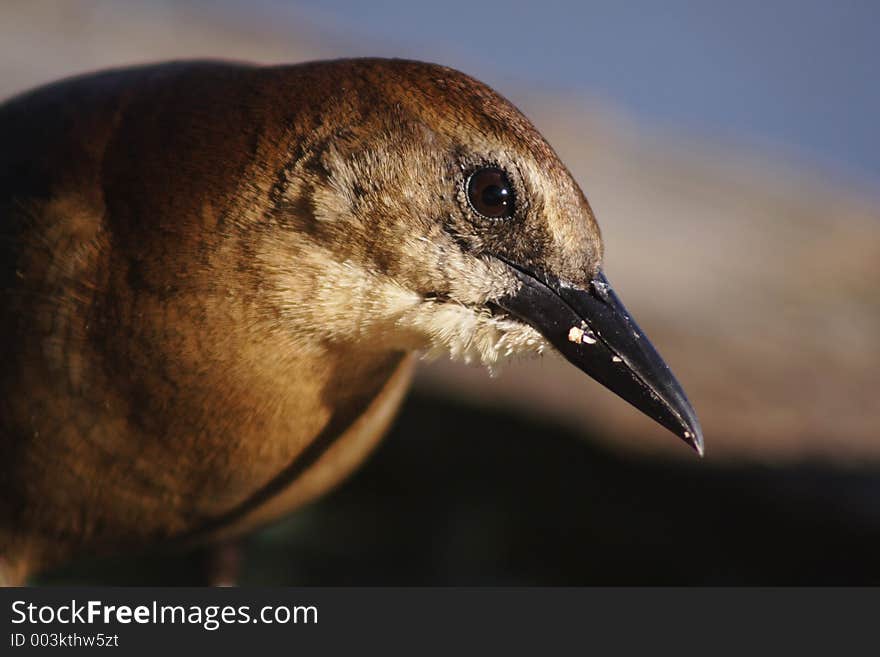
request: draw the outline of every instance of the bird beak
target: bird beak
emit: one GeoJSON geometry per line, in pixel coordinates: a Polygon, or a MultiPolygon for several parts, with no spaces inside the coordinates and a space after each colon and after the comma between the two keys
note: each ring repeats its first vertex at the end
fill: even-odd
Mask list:
{"type": "Polygon", "coordinates": [[[538,276],[518,266],[505,261],[523,284],[515,294],[495,300],[497,305],[537,330],[570,362],[604,386],[683,439],[702,456],[704,450],[702,432],[694,411],[683,390],[667,365],[632,318],[600,271],[585,289],[538,276]]]}

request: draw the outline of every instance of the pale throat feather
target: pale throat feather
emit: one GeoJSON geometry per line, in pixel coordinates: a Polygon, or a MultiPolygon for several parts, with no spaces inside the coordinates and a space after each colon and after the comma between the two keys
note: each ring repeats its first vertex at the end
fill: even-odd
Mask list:
{"type": "MultiPolygon", "coordinates": [[[[421,294],[398,280],[361,263],[336,260],[331,252],[316,245],[300,249],[294,264],[289,254],[276,254],[267,271],[273,272],[270,288],[271,302],[280,312],[282,323],[292,329],[295,341],[355,342],[364,347],[379,350],[398,350],[417,351],[429,359],[446,356],[467,363],[481,363],[491,368],[512,357],[542,354],[546,344],[544,338],[530,326],[505,316],[495,316],[480,302],[465,303],[451,298],[438,299],[421,294]]],[[[492,289],[484,282],[493,280],[491,267],[485,266],[470,278],[483,281],[481,287],[492,289]]],[[[496,286],[510,286],[510,281],[497,279],[496,286]]]]}

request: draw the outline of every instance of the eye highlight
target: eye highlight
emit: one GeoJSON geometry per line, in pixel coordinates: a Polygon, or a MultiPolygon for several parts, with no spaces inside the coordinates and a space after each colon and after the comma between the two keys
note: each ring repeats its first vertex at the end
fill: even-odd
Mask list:
{"type": "Polygon", "coordinates": [[[515,209],[513,188],[507,175],[502,169],[495,167],[487,167],[479,169],[472,173],[467,182],[467,192],[468,202],[474,211],[485,218],[494,219],[502,219],[511,217],[515,209]]]}

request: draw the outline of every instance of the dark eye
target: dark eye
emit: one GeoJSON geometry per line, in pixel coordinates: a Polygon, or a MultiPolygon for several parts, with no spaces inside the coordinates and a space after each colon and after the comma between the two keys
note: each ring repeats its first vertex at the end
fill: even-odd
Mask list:
{"type": "Polygon", "coordinates": [[[500,169],[493,166],[475,171],[468,180],[467,187],[468,200],[472,208],[479,214],[485,217],[495,219],[512,217],[514,210],[514,196],[512,187],[506,173],[500,169]]]}

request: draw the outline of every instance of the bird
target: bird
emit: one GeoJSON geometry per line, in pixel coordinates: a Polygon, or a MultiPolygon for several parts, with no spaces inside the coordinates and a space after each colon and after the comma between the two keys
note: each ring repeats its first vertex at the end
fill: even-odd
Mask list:
{"type": "Polygon", "coordinates": [[[474,78],[445,66],[399,59],[362,58],[270,66],[211,60],[166,62],[97,72],[55,82],[8,99],[0,108],[0,345],[0,578],[12,585],[83,555],[107,554],[167,543],[222,544],[309,503],[341,481],[364,460],[388,428],[405,395],[417,356],[442,356],[492,367],[507,359],[554,351],[703,453],[703,437],[695,412],[678,382],[604,276],[604,245],[593,211],[576,181],[532,123],[504,97],[474,78]]]}

